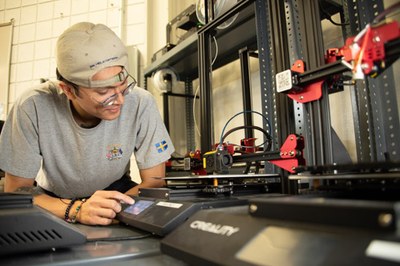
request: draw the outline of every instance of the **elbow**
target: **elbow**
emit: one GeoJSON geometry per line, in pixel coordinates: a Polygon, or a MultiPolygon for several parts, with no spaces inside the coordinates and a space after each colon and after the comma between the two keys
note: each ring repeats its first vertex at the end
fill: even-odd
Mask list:
{"type": "Polygon", "coordinates": [[[166,186],[166,183],[164,179],[162,178],[157,178],[156,180],[155,178],[154,187],[157,188],[161,188],[166,186]]]}
{"type": "Polygon", "coordinates": [[[34,186],[34,179],[18,177],[10,174],[6,172],[5,174],[4,185],[4,192],[14,192],[19,189],[22,188],[30,188],[34,186]]]}

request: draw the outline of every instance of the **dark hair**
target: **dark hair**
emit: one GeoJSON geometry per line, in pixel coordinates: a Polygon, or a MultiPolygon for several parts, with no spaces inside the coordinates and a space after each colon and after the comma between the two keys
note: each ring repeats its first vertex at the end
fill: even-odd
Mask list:
{"type": "Polygon", "coordinates": [[[56,76],[58,80],[63,82],[72,87],[74,90],[77,96],[78,95],[79,97],[79,86],[76,84],[72,82],[71,82],[66,79],[59,73],[58,68],[56,68],[56,76]]]}

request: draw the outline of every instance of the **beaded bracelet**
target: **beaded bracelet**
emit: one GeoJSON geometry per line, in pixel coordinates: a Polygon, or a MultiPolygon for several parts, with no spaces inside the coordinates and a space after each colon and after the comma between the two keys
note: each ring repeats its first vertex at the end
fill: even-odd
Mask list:
{"type": "Polygon", "coordinates": [[[66,209],[64,217],[64,220],[68,222],[72,222],[71,221],[69,217],[69,214],[70,210],[73,205],[77,200],[76,198],[73,198],[69,203],[66,209]]]}
{"type": "Polygon", "coordinates": [[[75,212],[75,213],[70,221],[72,223],[76,223],[77,217],[78,214],[83,204],[84,202],[85,204],[86,199],[84,199],[86,198],[82,199],[80,204],[76,207],[75,212]]]}

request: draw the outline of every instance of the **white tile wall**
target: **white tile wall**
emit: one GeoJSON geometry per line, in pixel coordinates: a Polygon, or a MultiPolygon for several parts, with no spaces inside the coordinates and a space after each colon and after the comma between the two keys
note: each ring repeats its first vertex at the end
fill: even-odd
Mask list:
{"type": "Polygon", "coordinates": [[[106,1],[90,0],[89,1],[89,10],[90,12],[102,10],[106,10],[108,6],[108,2],[106,1]]]}
{"type": "Polygon", "coordinates": [[[38,21],[51,20],[53,17],[54,2],[50,2],[48,3],[43,3],[38,5],[37,20],[38,21]]]}
{"type": "Polygon", "coordinates": [[[120,15],[120,10],[117,8],[110,8],[108,9],[107,10],[107,18],[106,25],[108,25],[110,27],[118,27],[118,25],[120,25],[121,18],[120,15]]]}
{"type": "Polygon", "coordinates": [[[106,10],[102,10],[100,11],[96,11],[89,13],[89,16],[88,21],[89,21],[93,23],[97,23],[106,24],[107,22],[107,12],[106,10]]]}
{"type": "Polygon", "coordinates": [[[18,57],[18,62],[32,61],[34,58],[34,42],[31,42],[27,43],[23,43],[19,45],[18,50],[19,50],[18,57]]]}
{"type": "Polygon", "coordinates": [[[37,0],[22,0],[21,2],[21,6],[30,5],[36,4],[37,2],[37,0]]]}
{"type": "Polygon", "coordinates": [[[11,58],[11,70],[13,65],[13,64],[17,62],[18,46],[16,46],[12,49],[11,53],[12,51],[11,58]]]}
{"type": "Polygon", "coordinates": [[[55,17],[53,20],[52,37],[55,39],[70,25],[70,17],[65,17],[61,16],[59,17],[55,17]]]}
{"type": "Polygon", "coordinates": [[[4,18],[6,22],[8,22],[12,19],[13,19],[18,22],[20,21],[20,10],[19,8],[16,8],[12,9],[5,9],[5,16],[4,18]]]}
{"type": "MultiPolygon", "coordinates": [[[[12,63],[10,69],[10,80],[14,80],[15,81],[16,79],[16,64],[14,63],[12,63]]],[[[10,83],[10,95],[13,92],[12,87],[14,84],[15,86],[15,82],[11,82],[10,83]]],[[[10,96],[10,99],[15,99],[15,98],[10,96]]],[[[13,100],[12,102],[14,102],[13,100]]]]}
{"type": "Polygon", "coordinates": [[[142,4],[136,4],[129,6],[132,7],[128,10],[127,15],[127,23],[128,25],[133,24],[138,24],[143,23],[143,20],[141,18],[143,13],[144,15],[145,11],[145,7],[144,3],[140,3],[142,4]]]}
{"type": "Polygon", "coordinates": [[[48,39],[52,37],[52,21],[44,21],[36,23],[36,29],[35,40],[41,40],[48,39]]]}
{"type": "Polygon", "coordinates": [[[42,60],[36,60],[34,61],[33,70],[33,79],[36,80],[40,80],[40,78],[48,77],[52,74],[50,70],[50,63],[48,59],[44,59],[42,60]]]}
{"type": "Polygon", "coordinates": [[[16,8],[21,6],[21,0],[6,0],[5,3],[5,8],[8,9],[16,8]]]}
{"type": "Polygon", "coordinates": [[[76,23],[84,21],[88,21],[88,13],[82,13],[80,14],[76,14],[71,16],[70,24],[72,25],[76,23]]]}
{"type": "MultiPolygon", "coordinates": [[[[11,63],[10,70],[10,107],[20,94],[31,86],[40,82],[40,78],[55,78],[56,61],[54,57],[56,40],[61,33],[72,24],[83,21],[106,24],[114,30],[117,34],[121,33],[121,16],[122,12],[120,0],[0,0],[0,23],[8,22],[13,18],[14,26],[11,63]]],[[[127,32],[121,35],[126,36],[125,45],[137,45],[141,53],[145,53],[146,31],[146,7],[145,0],[126,1],[127,5],[124,9],[126,16],[126,24],[122,28],[127,32]]]]}
{"type": "MultiPolygon", "coordinates": [[[[89,1],[87,0],[71,0],[71,14],[73,15],[77,14],[88,13],[89,9],[89,1]]],[[[103,0],[99,0],[101,1],[103,0]]]]}
{"type": "Polygon", "coordinates": [[[139,0],[128,0],[127,3],[128,1],[128,5],[132,4],[143,3],[143,1],[139,0]]]}
{"type": "Polygon", "coordinates": [[[29,81],[31,81],[33,76],[33,61],[28,62],[18,63],[16,65],[16,82],[29,81]]]}
{"type": "Polygon", "coordinates": [[[35,53],[34,58],[35,60],[46,59],[50,58],[52,55],[52,43],[50,39],[46,39],[48,40],[44,40],[35,42],[35,53]]]}
{"type": "MultiPolygon", "coordinates": [[[[18,39],[13,40],[18,43],[33,42],[35,39],[36,28],[36,24],[34,23],[30,23],[32,24],[28,24],[20,26],[19,27],[19,31],[17,35],[15,31],[14,34],[15,38],[19,37],[18,38],[18,39]]],[[[17,25],[16,28],[18,27],[17,25]]]]}
{"type": "Polygon", "coordinates": [[[71,15],[71,5],[69,1],[59,0],[58,1],[54,1],[54,18],[58,18],[67,17],[71,15]]]}
{"type": "Polygon", "coordinates": [[[25,6],[21,8],[21,16],[20,25],[31,23],[34,23],[36,19],[37,10],[37,6],[36,5],[32,5],[30,6],[25,6]]]}
{"type": "Polygon", "coordinates": [[[127,43],[134,44],[132,45],[137,45],[145,42],[145,36],[143,35],[145,32],[145,28],[142,22],[139,24],[135,24],[127,26],[127,31],[128,33],[126,39],[127,37],[127,43]]]}

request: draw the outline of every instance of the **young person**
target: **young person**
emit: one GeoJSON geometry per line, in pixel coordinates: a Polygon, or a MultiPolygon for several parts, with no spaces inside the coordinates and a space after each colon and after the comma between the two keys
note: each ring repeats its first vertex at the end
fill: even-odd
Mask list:
{"type": "Polygon", "coordinates": [[[0,167],[5,173],[5,192],[28,190],[34,194],[34,203],[48,210],[57,216],[71,222],[105,225],[110,224],[121,209],[121,202],[133,204],[133,199],[127,195],[136,195],[140,187],[160,187],[164,185],[165,163],[170,157],[174,148],[159,113],[154,99],[150,93],[136,86],[136,80],[129,74],[127,49],[112,30],[104,25],[84,22],[71,26],[58,38],[56,52],[58,81],[47,81],[25,92],[15,103],[4,126],[0,139],[0,167]],[[142,182],[138,185],[131,180],[129,169],[131,154],[135,155],[142,182]],[[41,167],[43,175],[37,175],[41,167]]]}

